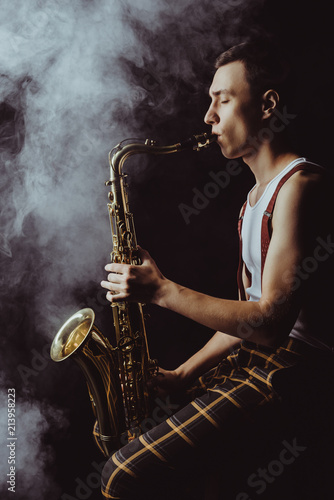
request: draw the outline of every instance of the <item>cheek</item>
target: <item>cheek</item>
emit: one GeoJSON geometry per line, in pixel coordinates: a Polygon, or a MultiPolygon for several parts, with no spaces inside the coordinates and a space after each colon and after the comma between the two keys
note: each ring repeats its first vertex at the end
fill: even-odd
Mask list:
{"type": "Polygon", "coordinates": [[[238,114],[234,114],[231,118],[227,124],[226,122],[225,133],[225,137],[232,143],[237,143],[239,144],[245,142],[245,141],[249,135],[249,128],[242,117],[237,115],[238,114]]]}
{"type": "Polygon", "coordinates": [[[228,118],[225,115],[225,119],[222,125],[222,136],[220,141],[218,141],[225,157],[230,158],[236,158],[241,156],[248,151],[247,145],[249,141],[250,137],[254,136],[254,130],[252,124],[245,118],[244,114],[235,112],[228,118]]]}
{"type": "Polygon", "coordinates": [[[245,106],[241,107],[239,115],[244,124],[244,127],[247,131],[248,135],[256,135],[258,132],[262,124],[260,110],[257,109],[257,107],[247,105],[243,105],[245,106]]]}

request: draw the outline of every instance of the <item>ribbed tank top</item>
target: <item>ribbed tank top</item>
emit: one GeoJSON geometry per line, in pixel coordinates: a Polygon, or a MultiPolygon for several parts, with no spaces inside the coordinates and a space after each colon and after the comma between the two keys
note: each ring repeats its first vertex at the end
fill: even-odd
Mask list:
{"type": "MultiPolygon", "coordinates": [[[[248,296],[250,301],[258,301],[262,295],[261,276],[261,230],[263,214],[267,207],[273,195],[278,184],[283,177],[298,164],[305,162],[312,165],[305,157],[300,157],[290,163],[276,176],[268,183],[262,195],[255,205],[251,206],[249,202],[250,194],[256,186],[252,188],[248,194],[246,207],[244,215],[241,233],[242,241],[242,259],[251,275],[251,285],[245,291],[248,296]]],[[[290,333],[290,336],[302,340],[315,347],[324,348],[328,346],[320,340],[313,327],[305,321],[305,316],[302,309],[296,322],[290,333]]]]}

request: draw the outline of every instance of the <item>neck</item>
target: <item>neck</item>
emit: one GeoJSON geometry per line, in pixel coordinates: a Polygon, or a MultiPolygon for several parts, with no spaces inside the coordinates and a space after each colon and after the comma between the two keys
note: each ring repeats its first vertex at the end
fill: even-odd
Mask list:
{"type": "Polygon", "coordinates": [[[254,152],[243,156],[243,161],[249,166],[255,177],[257,186],[261,186],[266,185],[272,179],[282,171],[290,162],[299,157],[288,144],[282,144],[278,147],[274,147],[274,145],[270,143],[264,143],[254,152]]]}

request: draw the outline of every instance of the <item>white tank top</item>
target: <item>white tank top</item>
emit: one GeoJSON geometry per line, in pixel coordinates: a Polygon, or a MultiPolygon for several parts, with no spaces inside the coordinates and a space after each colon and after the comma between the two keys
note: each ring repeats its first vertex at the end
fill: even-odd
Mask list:
{"type": "MultiPolygon", "coordinates": [[[[254,187],[248,194],[246,207],[243,220],[241,233],[242,241],[242,259],[251,274],[251,285],[245,291],[248,296],[250,301],[258,301],[262,295],[261,276],[261,230],[263,214],[267,207],[273,195],[278,184],[282,178],[286,174],[298,164],[304,162],[315,165],[315,164],[302,157],[293,161],[275,177],[268,183],[262,195],[254,206],[250,206],[249,200],[250,194],[254,187]]],[[[314,347],[327,348],[327,345],[320,340],[313,327],[305,321],[305,315],[302,308],[295,324],[290,333],[290,337],[297,338],[306,342],[314,347]]]]}

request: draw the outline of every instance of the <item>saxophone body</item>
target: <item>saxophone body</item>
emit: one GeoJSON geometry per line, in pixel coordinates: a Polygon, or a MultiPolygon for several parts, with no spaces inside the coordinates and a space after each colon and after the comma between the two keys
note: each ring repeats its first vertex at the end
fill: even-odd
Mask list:
{"type": "MultiPolygon", "coordinates": [[[[127,302],[113,302],[112,307],[116,347],[112,346],[108,339],[101,333],[94,323],[95,317],[94,311],[90,308],[82,309],[69,318],[56,335],[52,344],[50,354],[52,359],[57,362],[62,361],[70,357],[79,365],[85,376],[92,407],[98,426],[98,444],[106,458],[114,451],[141,434],[141,422],[150,414],[151,402],[146,383],[157,371],[157,361],[150,358],[147,340],[143,310],[143,304],[127,302]]],[[[125,162],[130,156],[138,154],[167,154],[189,149],[200,150],[208,146],[215,140],[215,136],[204,133],[170,146],[158,146],[152,141],[126,143],[120,142],[109,154],[110,178],[105,184],[110,187],[108,207],[112,237],[111,262],[141,265],[138,249],[133,217],[129,207],[126,179],[123,169],[125,162]]]]}

